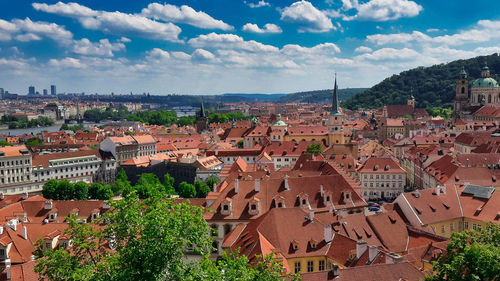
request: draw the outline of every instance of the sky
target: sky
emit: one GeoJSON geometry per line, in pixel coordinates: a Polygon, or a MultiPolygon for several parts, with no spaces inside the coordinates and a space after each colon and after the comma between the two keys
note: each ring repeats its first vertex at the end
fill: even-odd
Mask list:
{"type": "Polygon", "coordinates": [[[286,93],[311,90],[333,88],[333,76],[337,72],[339,88],[370,87],[390,76],[418,66],[426,66],[500,52],[500,17],[497,0],[319,0],[315,1],[261,0],[193,0],[158,2],[139,0],[76,0],[72,2],[15,0],[0,2],[0,87],[13,93],[26,94],[31,84],[40,92],[55,83],[59,92],[78,92],[108,94],[148,93],[153,94],[286,93]]]}

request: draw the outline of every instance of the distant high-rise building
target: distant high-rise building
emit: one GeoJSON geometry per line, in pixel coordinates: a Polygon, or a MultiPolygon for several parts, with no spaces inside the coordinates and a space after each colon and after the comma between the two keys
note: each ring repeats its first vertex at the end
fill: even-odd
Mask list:
{"type": "Polygon", "coordinates": [[[43,89],[43,95],[46,96],[48,95],[48,90],[47,89],[43,89]]]}
{"type": "Polygon", "coordinates": [[[30,86],[29,89],[29,90],[28,94],[31,95],[35,95],[35,87],[34,86],[30,86]]]}
{"type": "Polygon", "coordinates": [[[57,94],[56,91],[56,86],[55,85],[51,85],[51,95],[56,95],[57,94]]]}
{"type": "Polygon", "coordinates": [[[4,89],[2,88],[0,88],[0,96],[3,97],[4,93],[4,89]]]}

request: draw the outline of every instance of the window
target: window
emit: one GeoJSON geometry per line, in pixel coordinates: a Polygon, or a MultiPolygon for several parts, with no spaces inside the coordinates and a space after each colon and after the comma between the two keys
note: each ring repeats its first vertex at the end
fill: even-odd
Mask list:
{"type": "Polygon", "coordinates": [[[444,233],[445,231],[445,227],[443,224],[441,227],[441,232],[444,233]]]}
{"type": "Polygon", "coordinates": [[[52,247],[51,248],[51,243],[47,243],[49,242],[45,243],[45,248],[47,249],[51,249],[52,247]]]}
{"type": "Polygon", "coordinates": [[[294,273],[299,273],[301,269],[301,262],[299,261],[297,262],[295,262],[294,265],[294,273]]]}
{"type": "Polygon", "coordinates": [[[314,270],[314,261],[308,261],[307,264],[307,272],[313,272],[314,270]]]}
{"type": "Polygon", "coordinates": [[[319,263],[319,271],[324,271],[325,269],[325,262],[324,260],[320,260],[319,263]]]}
{"type": "Polygon", "coordinates": [[[1,257],[5,257],[5,249],[0,249],[0,255],[1,257]]]}
{"type": "Polygon", "coordinates": [[[452,222],[450,225],[450,231],[453,231],[454,229],[454,225],[452,222]]]}

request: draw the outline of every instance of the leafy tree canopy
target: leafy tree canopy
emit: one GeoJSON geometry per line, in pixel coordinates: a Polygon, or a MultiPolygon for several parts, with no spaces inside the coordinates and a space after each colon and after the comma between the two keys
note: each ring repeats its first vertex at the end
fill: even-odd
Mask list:
{"type": "Polygon", "coordinates": [[[322,151],[322,147],[320,143],[313,143],[309,145],[308,144],[305,154],[320,154],[324,151],[322,151]]]}
{"type": "Polygon", "coordinates": [[[500,225],[496,224],[488,224],[486,227],[479,230],[471,230],[453,234],[450,242],[447,247],[447,254],[443,256],[436,262],[433,265],[434,274],[426,277],[426,281],[439,281],[443,280],[454,281],[483,280],[500,280],[500,225]]]}

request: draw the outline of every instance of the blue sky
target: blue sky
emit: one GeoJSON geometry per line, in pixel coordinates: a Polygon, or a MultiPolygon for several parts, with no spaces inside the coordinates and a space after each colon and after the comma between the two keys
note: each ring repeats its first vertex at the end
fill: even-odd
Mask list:
{"type": "Polygon", "coordinates": [[[231,92],[262,93],[281,93],[328,88],[332,87],[333,73],[338,72],[339,87],[369,87],[391,75],[416,66],[427,66],[459,59],[500,52],[500,17],[497,1],[431,0],[321,0],[316,1],[228,0],[191,0],[166,2],[101,0],[81,0],[77,2],[37,1],[2,1],[0,8],[0,87],[15,93],[25,94],[29,85],[33,85],[40,91],[56,83],[59,92],[113,93],[190,94],[213,94],[231,92]]]}

